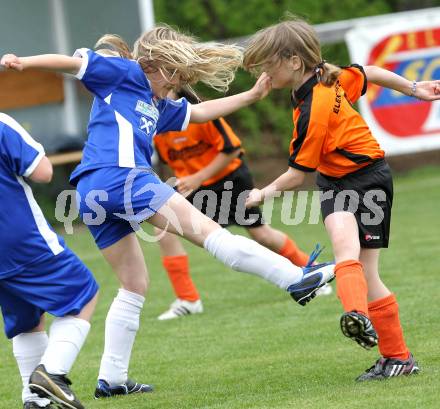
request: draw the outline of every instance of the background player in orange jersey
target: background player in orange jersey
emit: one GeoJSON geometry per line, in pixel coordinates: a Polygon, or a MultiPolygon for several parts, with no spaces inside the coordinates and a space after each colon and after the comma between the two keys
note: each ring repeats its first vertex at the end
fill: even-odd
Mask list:
{"type": "Polygon", "coordinates": [[[400,323],[396,298],[381,281],[378,270],[380,248],[388,247],[393,188],[391,171],[384,159],[384,153],[361,116],[351,105],[366,91],[367,80],[417,98],[428,100],[440,99],[440,81],[412,82],[382,68],[353,66],[341,69],[322,60],[319,40],[313,28],[302,20],[292,18],[256,33],[247,45],[244,58],[244,68],[255,72],[263,71],[271,78],[272,88],[287,88],[292,90],[294,131],[291,146],[288,170],[265,188],[252,190],[246,206],[253,207],[280,191],[292,190],[302,184],[305,172],[318,171],[317,183],[321,192],[321,207],[324,223],[331,240],[336,260],[335,268],[337,292],[344,310],[340,322],[343,334],[368,349],[378,344],[381,358],[356,380],[363,381],[417,373],[420,368],[407,348],[400,323]]]}
{"type": "MultiPolygon", "coordinates": [[[[243,159],[243,151],[240,140],[225,120],[222,118],[200,124],[191,123],[185,131],[171,132],[156,135],[154,139],[155,147],[162,161],[170,166],[178,180],[176,186],[179,192],[187,197],[190,202],[222,226],[238,225],[246,228],[252,238],[261,244],[287,258],[296,265],[305,266],[310,258],[286,234],[264,223],[261,211],[258,206],[246,210],[245,203],[247,193],[254,188],[252,177],[246,164],[243,159]]],[[[172,319],[189,314],[204,312],[199,293],[190,276],[188,256],[178,237],[173,234],[157,229],[164,268],[167,272],[177,298],[171,305],[169,309],[158,317],[161,320],[172,319]]],[[[172,92],[170,96],[174,99],[184,97],[192,103],[197,103],[196,97],[188,92],[180,91],[178,95],[172,92]]],[[[330,294],[332,288],[328,285],[319,290],[318,294],[330,294]]]]}

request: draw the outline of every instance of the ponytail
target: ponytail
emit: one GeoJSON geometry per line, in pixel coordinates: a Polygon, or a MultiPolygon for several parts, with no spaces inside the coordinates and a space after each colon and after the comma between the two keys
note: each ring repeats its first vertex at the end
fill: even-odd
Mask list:
{"type": "Polygon", "coordinates": [[[198,82],[202,82],[209,87],[219,91],[226,92],[230,83],[234,80],[236,70],[242,65],[242,49],[236,46],[212,43],[208,44],[199,43],[194,37],[179,32],[164,24],[161,24],[141,35],[135,42],[132,50],[120,36],[112,34],[106,34],[97,41],[95,48],[99,48],[98,53],[136,60],[143,69],[148,65],[152,65],[161,70],[163,69],[171,73],[175,72],[180,75],[180,82],[176,88],[186,87],[187,91],[197,99],[197,96],[191,86],[198,82]]]}
{"type": "Polygon", "coordinates": [[[120,36],[113,34],[105,34],[96,43],[94,48],[98,50],[97,52],[104,55],[117,56],[128,59],[133,59],[132,53],[127,43],[120,36]]]}
{"type": "Polygon", "coordinates": [[[322,62],[318,64],[315,68],[315,72],[318,77],[319,81],[324,85],[328,87],[332,86],[336,82],[338,78],[341,73],[341,68],[338,67],[323,60],[322,62]]]}

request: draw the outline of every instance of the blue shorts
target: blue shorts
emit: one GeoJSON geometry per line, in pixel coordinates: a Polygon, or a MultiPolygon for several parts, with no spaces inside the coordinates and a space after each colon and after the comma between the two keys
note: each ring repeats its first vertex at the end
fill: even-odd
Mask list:
{"type": "Polygon", "coordinates": [[[79,213],[83,221],[87,225],[100,249],[106,248],[115,243],[127,235],[140,229],[140,223],[155,214],[169,199],[175,192],[170,186],[162,182],[152,169],[108,167],[88,172],[82,175],[77,185],[79,213]]]}
{"type": "Polygon", "coordinates": [[[83,308],[98,292],[98,286],[91,272],[70,249],[66,249],[57,255],[28,265],[19,273],[0,280],[0,304],[4,320],[4,327],[7,337],[11,338],[23,332],[30,331],[38,325],[42,314],[46,312],[58,317],[69,315],[78,315],[83,308]]]}

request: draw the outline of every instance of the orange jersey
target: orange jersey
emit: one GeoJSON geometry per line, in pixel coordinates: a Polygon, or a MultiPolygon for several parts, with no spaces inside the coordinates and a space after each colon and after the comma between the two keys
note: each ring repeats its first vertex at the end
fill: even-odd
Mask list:
{"type": "MultiPolygon", "coordinates": [[[[177,178],[193,174],[206,167],[220,152],[229,153],[241,148],[241,142],[240,140],[223,118],[200,124],[194,123],[190,123],[186,130],[177,132],[174,131],[156,135],[154,138],[155,147],[162,161],[168,164],[173,170],[177,178]]],[[[202,183],[205,186],[217,182],[238,168],[242,163],[241,159],[237,157],[232,160],[227,166],[214,176],[202,183]]]]}
{"type": "Polygon", "coordinates": [[[289,166],[307,172],[312,172],[316,170],[325,175],[338,178],[362,168],[376,159],[384,157],[384,153],[365,122],[361,116],[351,105],[365,93],[367,82],[362,67],[354,65],[344,69],[335,84],[329,88],[317,81],[316,75],[312,77],[295,92],[295,96],[293,116],[294,128],[290,151],[289,166]]]}

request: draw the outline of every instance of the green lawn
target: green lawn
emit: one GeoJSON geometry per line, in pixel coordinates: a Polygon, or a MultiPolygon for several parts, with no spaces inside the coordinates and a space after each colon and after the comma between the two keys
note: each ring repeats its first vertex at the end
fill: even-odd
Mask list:
{"type": "MultiPolygon", "coordinates": [[[[395,203],[392,224],[391,248],[382,253],[381,268],[383,279],[397,293],[401,309],[401,316],[409,347],[418,359],[423,371],[419,376],[367,384],[357,384],[352,380],[376,360],[378,351],[367,352],[341,335],[338,325],[341,307],[335,296],[317,298],[305,308],[296,305],[286,294],[257,278],[229,270],[200,249],[187,244],[194,278],[202,294],[206,313],[169,322],[159,322],[156,318],[174,298],[161,264],[157,245],[143,243],[152,281],[133,354],[130,374],[134,379],[154,384],[156,388],[154,394],[99,401],[94,401],[92,397],[103,345],[104,321],[107,310],[116,293],[117,283],[86,230],[77,227],[75,236],[67,236],[67,242],[94,272],[101,286],[100,302],[93,320],[90,335],[71,373],[75,390],[87,408],[149,409],[164,408],[260,409],[285,408],[381,408],[438,408],[440,385],[440,286],[439,282],[440,218],[440,168],[430,167],[395,179],[395,203]]],[[[4,339],[0,344],[2,356],[0,368],[0,408],[21,408],[21,383],[11,349],[11,343],[4,339]]],[[[330,247],[322,224],[313,225],[283,226],[275,216],[272,224],[291,234],[300,245],[309,252],[317,241],[327,246],[322,259],[331,257],[330,247]]]]}

